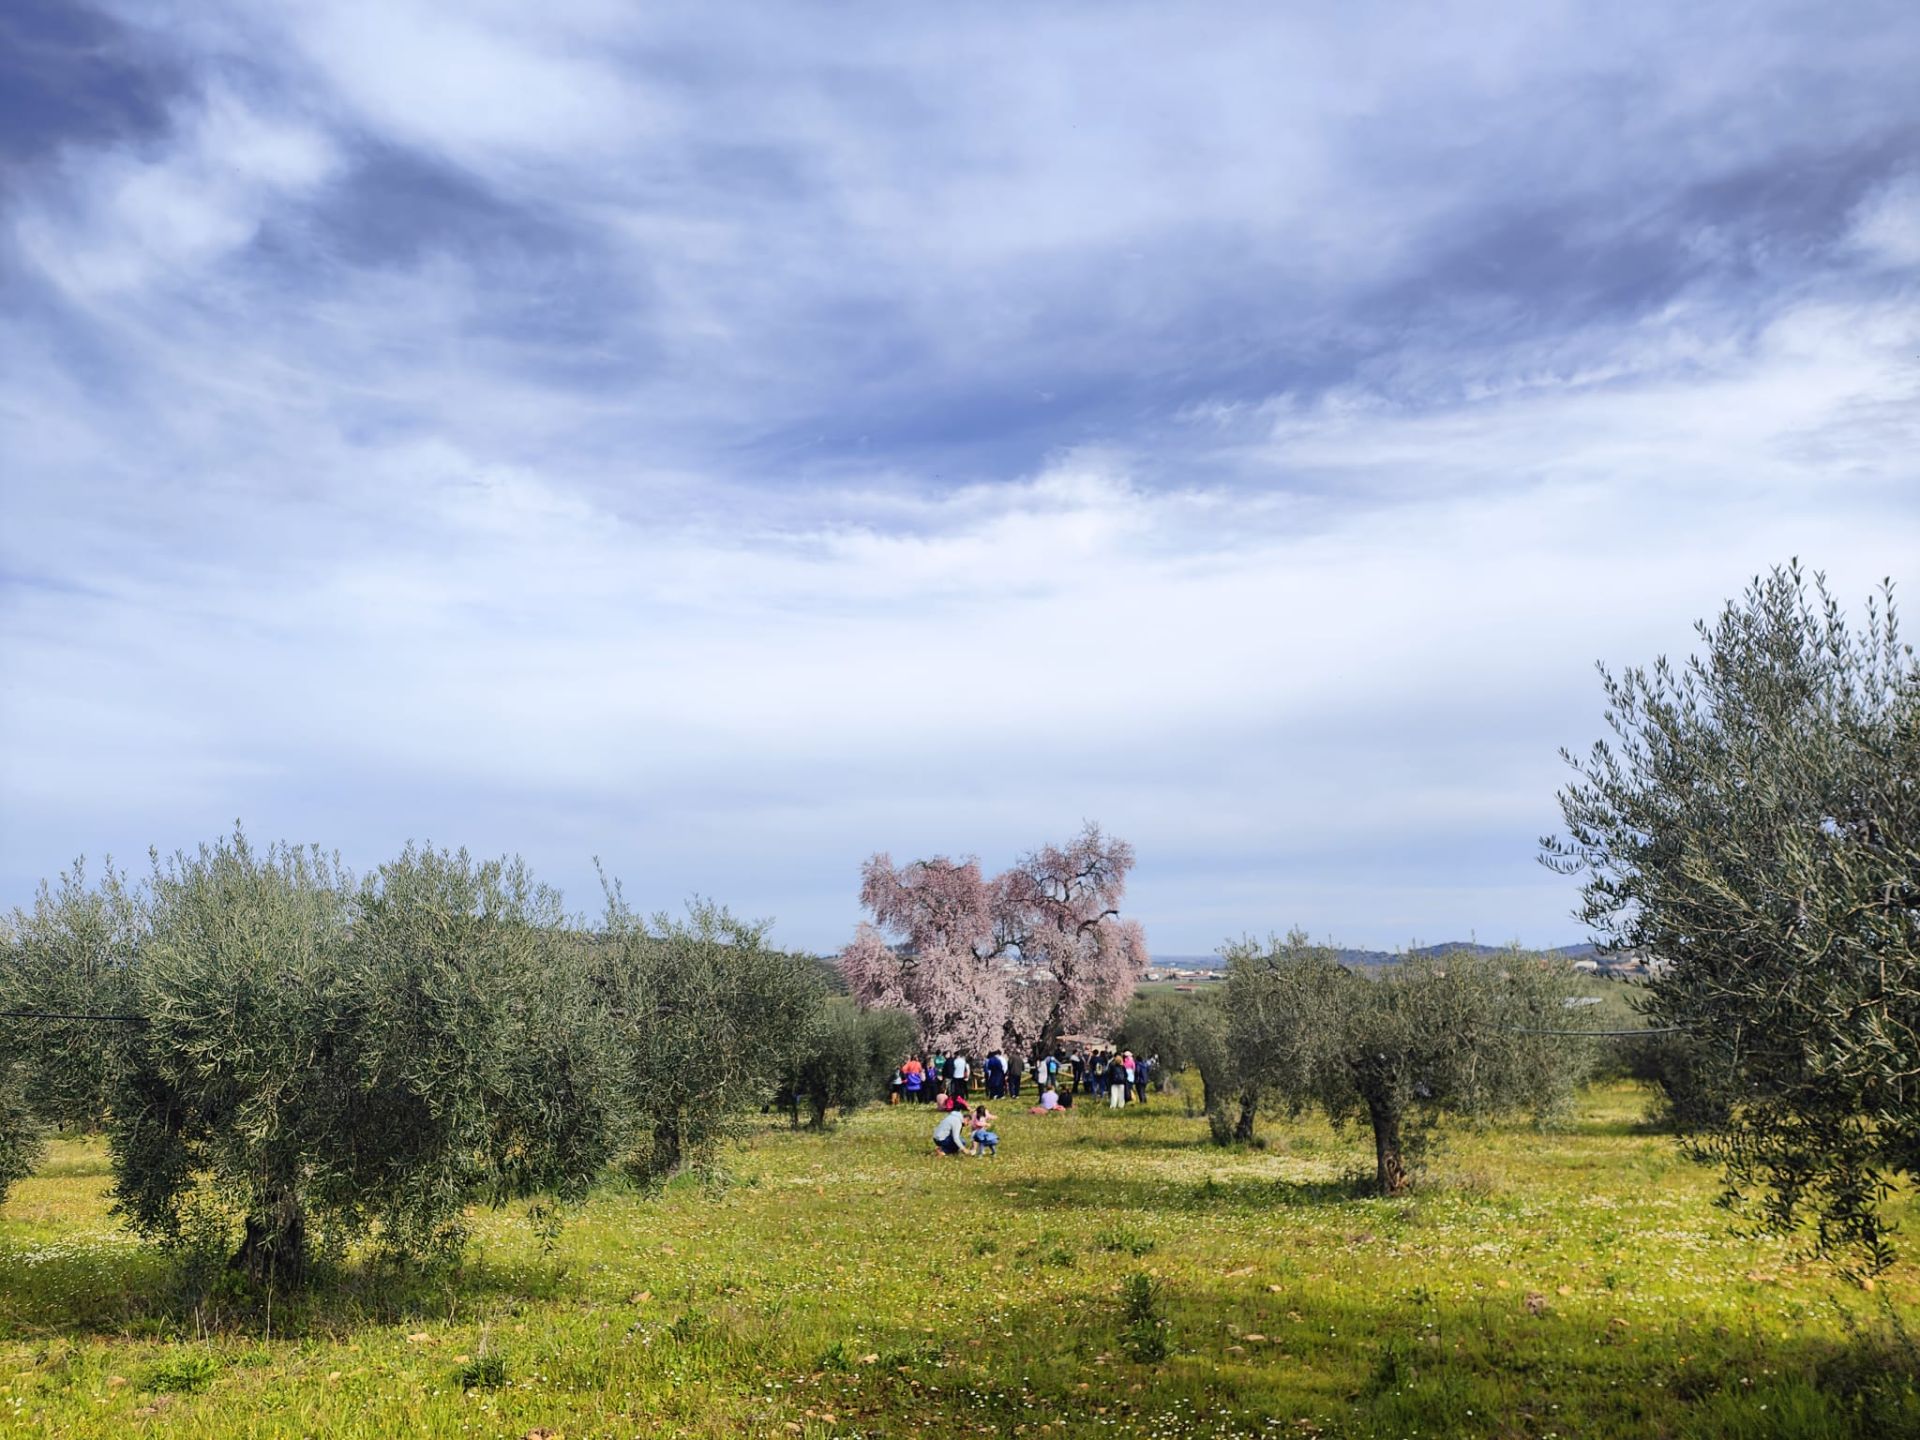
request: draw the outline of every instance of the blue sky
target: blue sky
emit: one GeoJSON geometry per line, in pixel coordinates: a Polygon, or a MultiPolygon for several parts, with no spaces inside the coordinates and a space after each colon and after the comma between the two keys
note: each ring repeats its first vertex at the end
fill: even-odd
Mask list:
{"type": "Polygon", "coordinates": [[[186,846],[244,818],[254,835],[319,841],[366,867],[413,838],[521,854],[585,908],[596,854],[650,905],[706,893],[823,949],[851,931],[861,858],[975,852],[991,867],[1095,818],[1139,849],[1132,906],[1166,954],[1295,924],[1349,943],[1578,938],[1571,884],[1534,863],[1563,772],[1555,752],[1598,731],[1596,660],[1630,664],[1689,647],[1691,625],[1760,570],[1797,554],[1856,602],[1882,577],[1920,582],[1920,24],[1911,4],[1284,6],[502,3],[14,4],[0,24],[0,900],[19,901],[71,857],[186,846]]]}

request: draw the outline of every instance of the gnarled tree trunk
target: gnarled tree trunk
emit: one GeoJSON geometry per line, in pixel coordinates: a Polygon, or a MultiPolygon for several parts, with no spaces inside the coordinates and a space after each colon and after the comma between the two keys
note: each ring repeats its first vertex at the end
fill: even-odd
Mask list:
{"type": "Polygon", "coordinates": [[[1389,1092],[1373,1091],[1367,1094],[1367,1105],[1376,1145],[1376,1179],[1379,1193],[1387,1196],[1398,1195],[1407,1188],[1408,1176],[1403,1145],[1401,1108],[1389,1092]]]}
{"type": "Polygon", "coordinates": [[[654,1126],[652,1164],[653,1174],[663,1178],[678,1173],[684,1164],[684,1138],[679,1120],[676,1116],[660,1118],[654,1126]]]}
{"type": "Polygon", "coordinates": [[[1251,1143],[1254,1138],[1259,1096],[1259,1089],[1249,1088],[1240,1093],[1239,1110],[1232,1137],[1236,1142],[1251,1143]]]}
{"type": "Polygon", "coordinates": [[[296,1192],[284,1189],[272,1192],[259,1212],[246,1217],[242,1243],[229,1263],[231,1268],[242,1271],[251,1282],[298,1289],[307,1279],[309,1261],[304,1212],[296,1192]]]}
{"type": "Polygon", "coordinates": [[[1209,1068],[1203,1065],[1200,1069],[1202,1085],[1202,1108],[1208,1124],[1210,1138],[1213,1144],[1224,1147],[1233,1142],[1233,1125],[1227,1109],[1225,1086],[1209,1073],[1209,1068]]]}

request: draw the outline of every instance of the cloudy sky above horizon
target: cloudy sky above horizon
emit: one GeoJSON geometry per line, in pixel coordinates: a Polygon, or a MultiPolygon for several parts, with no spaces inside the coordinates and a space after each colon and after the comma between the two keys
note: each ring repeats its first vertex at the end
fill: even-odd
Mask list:
{"type": "Polygon", "coordinates": [[[1883,577],[1920,585],[1920,23],[1913,5],[1357,5],[751,6],[309,0],[277,6],[15,0],[0,31],[0,904],[73,858],[188,846],[244,819],[253,835],[323,843],[365,868],[413,838],[523,856],[586,908],[596,855],[649,907],[705,893],[822,949],[852,930],[863,857],[976,853],[991,869],[1094,818],[1139,850],[1130,904],[1163,954],[1293,925],[1358,946],[1463,938],[1573,943],[1573,885],[1535,863],[1568,746],[1596,738],[1601,696],[1593,670],[1688,650],[1693,620],[1794,555],[1857,605],[1883,577]]]}

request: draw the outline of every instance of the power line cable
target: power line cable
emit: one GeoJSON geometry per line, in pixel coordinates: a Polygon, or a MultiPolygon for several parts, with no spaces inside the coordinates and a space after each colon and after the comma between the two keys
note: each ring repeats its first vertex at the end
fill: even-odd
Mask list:
{"type": "Polygon", "coordinates": [[[1508,1033],[1556,1036],[1624,1037],[1677,1033],[1685,1027],[1668,1026],[1619,1030],[1570,1030],[1521,1027],[1505,1027],[1508,1033]]]}

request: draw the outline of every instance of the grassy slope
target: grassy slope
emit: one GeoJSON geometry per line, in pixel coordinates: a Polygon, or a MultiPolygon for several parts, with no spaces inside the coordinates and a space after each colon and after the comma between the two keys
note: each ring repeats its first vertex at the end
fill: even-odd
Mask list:
{"type": "Polygon", "coordinates": [[[1784,1436],[1920,1433],[1920,1408],[1865,1414],[1848,1381],[1875,1378],[1839,1346],[1848,1315],[1878,1327],[1915,1313],[1920,1269],[1904,1263],[1871,1294],[1785,1263],[1780,1247],[1730,1238],[1705,1176],[1632,1124],[1642,1097],[1618,1087],[1587,1095],[1573,1131],[1546,1136],[1524,1127],[1454,1140],[1422,1193],[1403,1202],[1354,1198],[1341,1176],[1364,1157],[1362,1141],[1311,1123],[1270,1126],[1266,1151],[1215,1152],[1170,1098],[1144,1113],[1007,1118],[999,1161],[939,1161],[924,1151],[928,1114],[870,1111],[824,1137],[767,1130],[734,1160],[735,1184],[718,1198],[690,1185],[653,1199],[607,1192],[570,1223],[550,1261],[520,1215],[482,1215],[466,1274],[453,1286],[362,1279],[301,1310],[278,1301],[269,1341],[264,1313],[206,1342],[168,1310],[166,1273],[105,1215],[102,1151],[67,1141],[0,1212],[0,1434],[237,1436],[594,1436],[764,1434],[1784,1436]],[[1148,1269],[1163,1283],[1172,1353],[1154,1366],[1129,1360],[1116,1305],[1121,1280],[1148,1269]],[[504,1363],[504,1385],[463,1391],[455,1372],[485,1352],[504,1363]]]}

